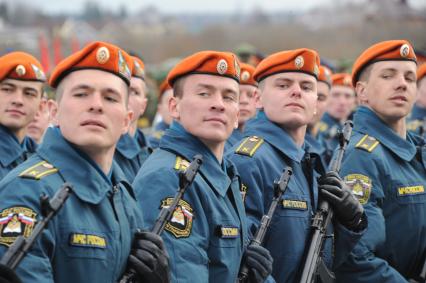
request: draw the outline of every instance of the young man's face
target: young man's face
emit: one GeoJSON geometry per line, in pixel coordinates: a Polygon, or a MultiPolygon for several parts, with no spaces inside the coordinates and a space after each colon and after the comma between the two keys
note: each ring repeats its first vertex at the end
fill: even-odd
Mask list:
{"type": "Polygon", "coordinates": [[[243,124],[248,120],[256,115],[256,105],[257,87],[256,87],[252,85],[240,85],[239,88],[240,92],[239,99],[239,117],[238,121],[239,125],[243,124]]]}
{"type": "Polygon", "coordinates": [[[410,112],[416,98],[416,63],[409,61],[383,61],[374,63],[371,67],[371,71],[368,80],[364,82],[359,81],[357,84],[357,93],[359,93],[361,101],[366,104],[382,118],[386,121],[398,120],[406,117],[410,112]]]}
{"type": "Polygon", "coordinates": [[[169,101],[173,95],[173,89],[168,89],[170,90],[165,91],[160,98],[159,102],[157,106],[157,110],[160,115],[162,118],[163,122],[169,125],[171,124],[173,119],[171,115],[170,116],[169,105],[169,101]]]}
{"type": "Polygon", "coordinates": [[[127,132],[130,121],[132,117],[132,112],[127,109],[126,100],[128,89],[124,81],[120,78],[110,73],[98,70],[83,70],[72,72],[63,80],[58,88],[63,90],[62,96],[59,98],[56,116],[56,122],[59,126],[65,139],[76,145],[84,151],[91,151],[101,149],[110,149],[114,147],[121,135],[127,132]]]}
{"type": "Polygon", "coordinates": [[[355,92],[352,88],[347,86],[336,85],[331,88],[329,97],[328,102],[327,111],[332,117],[341,121],[345,121],[349,116],[351,112],[356,106],[356,101],[355,92]]]}
{"type": "Polygon", "coordinates": [[[319,81],[318,80],[317,89],[317,93],[318,97],[317,102],[317,110],[315,114],[313,119],[312,124],[314,124],[320,121],[322,117],[326,110],[328,100],[329,96],[330,88],[325,82],[319,81]]]}
{"type": "Polygon", "coordinates": [[[37,143],[41,143],[42,138],[50,122],[50,115],[47,100],[46,98],[43,98],[40,104],[40,108],[38,112],[36,114],[32,122],[28,125],[27,130],[27,135],[35,140],[37,143]]]}
{"type": "Polygon", "coordinates": [[[141,115],[145,112],[147,104],[146,91],[146,86],[145,82],[141,79],[140,78],[132,77],[129,92],[129,98],[128,103],[129,111],[130,109],[133,113],[133,118],[131,122],[132,124],[137,122],[137,121],[141,115]]]}
{"type": "Polygon", "coordinates": [[[230,78],[222,77],[213,75],[197,74],[189,75],[184,79],[182,97],[172,97],[169,103],[169,107],[172,117],[181,123],[188,132],[197,137],[205,143],[210,144],[224,143],[237,125],[238,121],[238,104],[239,86],[238,82],[230,78]]]}
{"type": "Polygon", "coordinates": [[[42,94],[42,89],[43,83],[41,82],[16,80],[12,79],[6,79],[0,82],[0,124],[8,128],[13,131],[18,131],[24,129],[33,119],[40,107],[40,103],[42,94]]]}
{"type": "Polygon", "coordinates": [[[296,129],[307,125],[313,118],[317,103],[317,80],[312,76],[304,73],[292,72],[281,73],[270,76],[265,79],[263,83],[264,85],[260,95],[261,103],[265,113],[269,120],[278,124],[285,129],[296,129]]]}
{"type": "Polygon", "coordinates": [[[426,77],[423,77],[417,84],[417,101],[422,107],[426,107],[426,77]]]}

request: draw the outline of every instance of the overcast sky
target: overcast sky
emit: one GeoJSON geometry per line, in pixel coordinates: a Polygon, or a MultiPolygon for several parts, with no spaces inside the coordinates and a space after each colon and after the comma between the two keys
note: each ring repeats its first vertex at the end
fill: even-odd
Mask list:
{"type": "MultiPolygon", "coordinates": [[[[137,11],[144,7],[152,5],[156,7],[161,11],[167,13],[192,12],[234,12],[238,9],[245,11],[252,11],[255,7],[260,7],[265,11],[271,12],[279,10],[290,10],[299,11],[304,10],[321,5],[330,5],[333,3],[358,2],[366,2],[369,0],[90,0],[99,3],[107,10],[114,10],[118,8],[122,5],[126,6],[128,11],[136,10],[137,11]]],[[[30,0],[32,1],[17,0],[23,2],[28,2],[41,8],[42,12],[55,13],[66,12],[79,13],[84,5],[89,0],[30,0]]],[[[426,7],[426,0],[409,0],[409,3],[416,8],[422,8],[426,7]]],[[[0,0],[2,2],[11,0],[0,0]]]]}

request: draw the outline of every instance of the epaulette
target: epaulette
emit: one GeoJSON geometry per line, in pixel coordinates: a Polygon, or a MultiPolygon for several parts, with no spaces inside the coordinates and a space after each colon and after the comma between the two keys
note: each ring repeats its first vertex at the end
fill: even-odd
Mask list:
{"type": "Polygon", "coordinates": [[[408,122],[406,126],[408,131],[417,131],[417,130],[421,125],[422,127],[423,122],[420,120],[413,120],[409,122],[408,122]]]}
{"type": "Polygon", "coordinates": [[[328,124],[324,123],[326,122],[320,121],[319,121],[316,126],[316,127],[320,133],[327,131],[329,127],[328,124]]]}
{"type": "Polygon", "coordinates": [[[358,148],[371,152],[376,148],[379,143],[379,141],[375,138],[366,134],[361,139],[356,145],[355,147],[358,148]]]}
{"type": "Polygon", "coordinates": [[[176,160],[175,162],[174,169],[179,170],[177,171],[182,171],[187,170],[185,169],[189,166],[190,162],[180,156],[176,156],[176,160]]]}
{"type": "Polygon", "coordinates": [[[59,170],[46,161],[42,161],[26,169],[18,175],[20,176],[18,177],[39,180],[44,177],[57,172],[59,170]]]}
{"type": "Polygon", "coordinates": [[[152,136],[157,139],[161,139],[164,134],[165,131],[159,130],[161,131],[157,131],[153,132],[152,136]]]}
{"type": "Polygon", "coordinates": [[[244,140],[238,147],[235,151],[235,153],[242,155],[246,155],[247,156],[252,157],[254,154],[264,141],[265,140],[256,136],[251,136],[244,139],[244,140]]]}

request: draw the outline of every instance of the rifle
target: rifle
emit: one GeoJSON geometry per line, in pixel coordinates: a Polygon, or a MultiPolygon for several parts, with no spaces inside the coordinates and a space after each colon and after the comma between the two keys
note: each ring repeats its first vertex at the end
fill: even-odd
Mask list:
{"type": "MultiPolygon", "coordinates": [[[[313,217],[311,227],[313,231],[308,251],[302,273],[300,283],[311,283],[315,282],[316,275],[319,275],[323,283],[334,282],[334,274],[328,270],[321,257],[322,255],[325,239],[330,236],[326,235],[326,230],[333,217],[333,211],[330,205],[327,201],[323,200],[319,203],[319,208],[313,217]]],[[[344,124],[342,131],[338,133],[339,141],[339,147],[337,151],[336,156],[331,162],[330,167],[332,172],[339,172],[340,170],[343,157],[352,132],[353,125],[352,121],[348,120],[344,124]]]]}
{"type": "Polygon", "coordinates": [[[0,263],[12,269],[16,268],[27,253],[48,224],[48,223],[57,213],[61,208],[69,196],[72,191],[72,185],[68,183],[64,183],[60,189],[56,192],[52,199],[45,195],[40,196],[41,211],[44,218],[35,226],[34,230],[31,234],[27,239],[23,235],[18,236],[14,243],[9,247],[7,251],[1,259],[0,263]]]}
{"type": "MultiPolygon", "coordinates": [[[[262,216],[261,223],[253,239],[250,244],[255,245],[261,245],[263,241],[277,206],[282,196],[287,188],[288,183],[292,174],[292,167],[286,167],[281,175],[279,180],[274,180],[274,196],[272,200],[271,204],[268,210],[268,213],[262,216]]],[[[248,279],[249,269],[246,262],[244,261],[240,269],[238,277],[238,282],[247,282],[248,279]]]]}
{"type": "MultiPolygon", "coordinates": [[[[164,206],[161,210],[159,215],[153,227],[152,232],[158,235],[161,235],[167,223],[171,219],[176,208],[179,202],[182,198],[185,191],[192,183],[199,169],[202,164],[202,155],[198,154],[194,156],[192,161],[185,171],[179,171],[179,186],[176,194],[170,206],[164,206]]],[[[120,280],[119,283],[127,283],[136,282],[136,272],[131,269],[127,272],[126,272],[120,280]]]]}

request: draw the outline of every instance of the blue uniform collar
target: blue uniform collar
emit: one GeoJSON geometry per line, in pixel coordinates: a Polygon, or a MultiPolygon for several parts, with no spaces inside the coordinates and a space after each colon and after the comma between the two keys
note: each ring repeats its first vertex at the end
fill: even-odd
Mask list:
{"type": "Polygon", "coordinates": [[[314,138],[311,134],[307,132],[305,136],[305,144],[309,145],[310,151],[319,155],[321,155],[323,154],[325,150],[318,141],[318,140],[314,138]]]}
{"type": "Polygon", "coordinates": [[[170,126],[170,125],[165,123],[164,121],[159,121],[161,122],[157,123],[154,129],[157,131],[163,130],[163,131],[168,129],[170,126]]]}
{"type": "Polygon", "coordinates": [[[396,155],[406,161],[412,160],[416,153],[416,147],[410,134],[408,135],[406,140],[402,138],[398,135],[386,124],[370,109],[364,106],[360,106],[354,116],[354,130],[373,137],[377,139],[381,144],[390,150],[396,155]]]}
{"type": "Polygon", "coordinates": [[[4,167],[11,166],[9,165],[22,156],[25,151],[24,147],[20,145],[18,140],[14,134],[10,132],[7,128],[0,124],[0,153],[1,151],[0,160],[1,163],[4,167]]]}
{"type": "Polygon", "coordinates": [[[426,108],[421,107],[416,104],[414,104],[411,114],[409,118],[412,120],[423,120],[426,116],[426,108]]]}
{"type": "Polygon", "coordinates": [[[325,112],[323,115],[323,117],[321,119],[322,122],[326,123],[329,127],[330,128],[335,125],[339,126],[340,127],[341,125],[339,121],[331,116],[330,115],[329,113],[325,112]]]}
{"type": "Polygon", "coordinates": [[[142,131],[138,128],[137,127],[134,138],[139,146],[140,149],[145,148],[143,147],[149,146],[149,145],[145,136],[142,131]]]}
{"type": "Polygon", "coordinates": [[[183,157],[189,161],[191,161],[196,154],[201,154],[203,157],[203,163],[200,168],[200,172],[210,184],[221,196],[225,196],[228,189],[231,183],[231,179],[237,173],[230,162],[226,162],[224,166],[228,166],[226,171],[224,171],[221,165],[213,154],[199,139],[186,131],[180,123],[174,121],[169,129],[165,133],[160,142],[160,148],[174,153],[183,157]]]}
{"type": "Polygon", "coordinates": [[[262,138],[267,142],[273,146],[291,159],[297,162],[301,162],[305,153],[304,149],[297,146],[294,142],[292,138],[288,135],[286,131],[268,119],[263,111],[258,111],[256,118],[248,121],[244,135],[247,136],[258,136],[262,138]]]}
{"type": "Polygon", "coordinates": [[[59,173],[65,180],[73,185],[75,194],[81,199],[86,202],[94,204],[100,203],[111,189],[112,185],[111,179],[113,179],[115,184],[126,181],[123,173],[119,168],[117,164],[113,161],[111,178],[107,177],[93,161],[85,154],[77,149],[64,139],[58,127],[54,128],[48,128],[43,142],[37,151],[39,155],[54,166],[59,169],[59,173]]]}
{"type": "Polygon", "coordinates": [[[136,157],[139,153],[141,149],[136,139],[136,135],[135,137],[131,137],[127,132],[126,134],[122,135],[119,140],[117,144],[116,150],[121,154],[128,159],[132,159],[136,157]]]}

